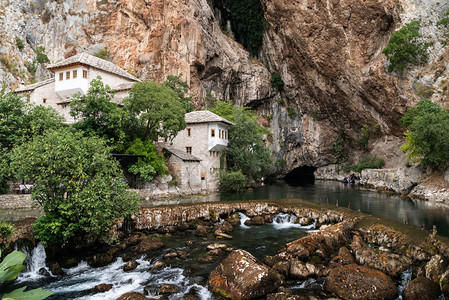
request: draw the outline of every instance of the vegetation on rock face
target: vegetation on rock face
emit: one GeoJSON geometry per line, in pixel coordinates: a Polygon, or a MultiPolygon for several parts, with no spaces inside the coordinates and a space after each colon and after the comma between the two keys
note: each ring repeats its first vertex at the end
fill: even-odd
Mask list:
{"type": "Polygon", "coordinates": [[[406,129],[405,136],[406,143],[401,148],[413,162],[418,162],[435,169],[445,169],[449,160],[449,152],[446,150],[449,149],[449,111],[443,108],[439,105],[428,100],[421,100],[416,107],[410,109],[400,121],[400,124],[406,129]]]}
{"type": "Polygon", "coordinates": [[[277,89],[279,92],[283,91],[284,87],[284,83],[282,79],[278,73],[272,73],[270,80],[270,82],[273,88],[277,89]]]}
{"type": "Polygon", "coordinates": [[[365,169],[381,169],[385,166],[385,162],[382,158],[372,157],[362,157],[356,165],[348,166],[343,167],[343,171],[346,172],[354,171],[356,172],[360,172],[365,169]]]}
{"type": "Polygon", "coordinates": [[[0,221],[0,239],[6,238],[8,237],[12,234],[14,230],[13,226],[8,223],[5,221],[0,221]]]}
{"type": "Polygon", "coordinates": [[[444,16],[441,20],[437,22],[437,26],[441,26],[448,27],[449,25],[449,10],[445,12],[444,16]]]}
{"type": "Polygon", "coordinates": [[[49,130],[41,136],[35,136],[32,140],[14,148],[11,153],[11,169],[16,178],[34,181],[35,185],[32,197],[42,208],[44,215],[37,220],[34,226],[34,230],[37,238],[46,244],[65,244],[75,237],[82,237],[85,242],[101,239],[109,241],[111,237],[108,231],[119,220],[137,211],[139,198],[136,194],[127,191],[127,186],[117,162],[109,155],[110,149],[106,145],[105,141],[97,137],[84,137],[81,132],[74,132],[69,129],[49,130]]]}
{"type": "Polygon", "coordinates": [[[110,61],[112,58],[112,56],[109,50],[105,48],[98,50],[97,52],[93,54],[93,56],[106,60],[110,61]]]}
{"type": "Polygon", "coordinates": [[[416,64],[427,60],[427,55],[426,51],[430,44],[424,43],[419,40],[422,36],[419,32],[421,20],[416,20],[405,24],[402,28],[394,33],[391,37],[388,44],[383,52],[387,57],[389,61],[388,70],[389,72],[400,71],[404,70],[407,64],[416,64]]]}
{"type": "Polygon", "coordinates": [[[262,46],[263,36],[265,29],[265,22],[263,9],[260,0],[215,0],[214,5],[219,6],[225,19],[223,19],[221,25],[223,30],[227,30],[227,22],[230,21],[232,30],[235,36],[235,39],[247,49],[252,56],[257,56],[262,46]]]}
{"type": "MultiPolygon", "coordinates": [[[[253,185],[260,181],[261,178],[271,174],[274,170],[274,160],[269,149],[265,147],[263,140],[263,136],[270,133],[266,129],[259,127],[256,116],[251,110],[235,106],[228,102],[217,101],[215,106],[209,110],[234,123],[235,125],[230,127],[229,132],[229,146],[224,152],[226,159],[228,170],[232,172],[236,172],[240,170],[242,174],[246,177],[246,186],[253,185]]],[[[219,175],[221,178],[237,178],[237,173],[219,175]]],[[[224,183],[223,186],[231,186],[224,183]]]]}
{"type": "Polygon", "coordinates": [[[19,50],[20,50],[24,49],[24,45],[22,40],[18,37],[16,37],[15,40],[16,40],[16,44],[19,50]]]}
{"type": "Polygon", "coordinates": [[[338,130],[338,137],[334,142],[332,145],[331,150],[333,154],[333,159],[332,163],[339,164],[344,162],[348,159],[349,153],[349,136],[345,133],[343,129],[338,130]]]}
{"type": "MultiPolygon", "coordinates": [[[[19,251],[13,251],[4,258],[0,263],[0,283],[2,283],[14,280],[18,277],[19,274],[25,267],[23,263],[27,255],[19,251]]],[[[3,295],[1,299],[10,300],[39,300],[44,299],[53,294],[53,292],[46,291],[40,288],[27,291],[25,291],[26,287],[22,287],[12,291],[12,292],[3,295]]],[[[1,255],[1,249],[0,251],[0,257],[1,255]]]]}
{"type": "Polygon", "coordinates": [[[36,55],[36,59],[38,63],[49,63],[50,61],[48,57],[44,52],[45,52],[45,47],[41,46],[38,46],[35,51],[36,55]]]}
{"type": "Polygon", "coordinates": [[[186,111],[178,99],[178,95],[169,87],[155,82],[138,82],[133,85],[128,97],[123,100],[125,110],[130,113],[131,117],[136,121],[132,123],[133,130],[137,133],[137,136],[143,140],[147,139],[156,140],[161,136],[170,140],[174,138],[179,131],[186,127],[184,117],[186,111]]]}

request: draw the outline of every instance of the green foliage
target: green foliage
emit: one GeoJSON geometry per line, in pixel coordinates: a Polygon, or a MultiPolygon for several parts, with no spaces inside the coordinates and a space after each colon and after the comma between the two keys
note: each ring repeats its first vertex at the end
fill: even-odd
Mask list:
{"type": "Polygon", "coordinates": [[[426,84],[416,83],[416,94],[422,99],[427,99],[431,97],[433,95],[434,91],[432,86],[424,85],[426,84]]]}
{"type": "Polygon", "coordinates": [[[385,163],[383,159],[382,158],[372,157],[362,157],[356,165],[350,166],[346,166],[343,168],[344,172],[349,172],[351,171],[360,172],[365,169],[381,169],[384,167],[385,163]]]}
{"type": "Polygon", "coordinates": [[[70,106],[70,115],[79,121],[73,125],[75,128],[83,131],[89,134],[99,136],[111,141],[116,149],[121,149],[122,144],[126,136],[124,130],[126,122],[128,121],[126,112],[121,109],[118,104],[112,101],[115,93],[108,85],[104,85],[99,75],[97,78],[91,81],[90,86],[86,94],[76,94],[72,99],[70,106]]]}
{"type": "Polygon", "coordinates": [[[439,26],[441,26],[448,27],[449,23],[449,10],[447,11],[446,11],[443,18],[439,21],[438,21],[436,25],[439,26]]]}
{"type": "Polygon", "coordinates": [[[263,9],[260,0],[226,0],[226,5],[229,10],[231,23],[231,27],[237,41],[245,47],[253,56],[257,56],[262,46],[263,36],[265,29],[265,22],[263,9]]]}
{"type": "Polygon", "coordinates": [[[42,64],[43,63],[49,63],[50,61],[47,55],[44,53],[45,49],[43,46],[38,46],[35,51],[36,55],[36,60],[37,62],[42,64]]]}
{"type": "Polygon", "coordinates": [[[230,171],[220,170],[219,175],[219,187],[220,191],[225,192],[236,192],[238,193],[244,191],[247,187],[247,181],[246,177],[242,172],[241,170],[234,171],[230,171]]]}
{"type": "Polygon", "coordinates": [[[37,69],[37,63],[36,59],[35,59],[30,62],[28,62],[26,66],[28,71],[31,75],[34,75],[36,73],[37,69]]]}
{"type": "MultiPolygon", "coordinates": [[[[19,251],[13,251],[4,258],[0,263],[0,282],[11,281],[16,279],[19,274],[25,267],[23,263],[27,255],[19,251]]],[[[53,292],[46,291],[40,288],[31,290],[25,292],[26,287],[22,287],[2,296],[2,300],[39,300],[44,299],[53,294],[53,292]]],[[[1,249],[0,251],[0,257],[1,255],[1,249]]]]}
{"type": "Polygon", "coordinates": [[[129,168],[130,172],[136,175],[143,181],[151,181],[157,174],[164,175],[168,171],[164,157],[156,152],[156,148],[150,140],[143,141],[137,138],[126,151],[126,154],[143,155],[144,157],[139,158],[137,162],[129,168]]]}
{"type": "Polygon", "coordinates": [[[99,58],[110,61],[112,58],[112,56],[109,50],[105,48],[98,50],[97,52],[92,55],[99,58]]]}
{"type": "Polygon", "coordinates": [[[252,183],[258,182],[260,178],[265,177],[274,171],[274,160],[271,151],[265,147],[263,140],[263,135],[271,133],[267,129],[259,127],[256,115],[249,109],[235,106],[227,102],[217,101],[216,106],[210,110],[235,124],[229,128],[229,145],[225,152],[227,166],[230,171],[236,171],[240,170],[247,178],[247,182],[252,183]]]}
{"type": "Polygon", "coordinates": [[[0,238],[6,238],[8,237],[12,234],[14,230],[13,226],[8,223],[9,222],[4,221],[0,221],[0,238]]]}
{"type": "Polygon", "coordinates": [[[17,46],[19,50],[20,50],[24,49],[24,45],[22,40],[18,37],[15,38],[16,44],[17,46]]]}
{"type": "Polygon", "coordinates": [[[270,80],[270,82],[273,88],[277,89],[279,92],[283,91],[284,87],[284,83],[282,79],[279,74],[274,72],[275,73],[272,73],[270,80]]]}
{"type": "Polygon", "coordinates": [[[288,116],[292,119],[296,118],[297,114],[294,108],[290,107],[287,107],[287,112],[288,116]]]}
{"type": "Polygon", "coordinates": [[[79,132],[74,132],[69,129],[63,129],[47,131],[42,136],[35,136],[32,140],[14,148],[11,153],[11,169],[16,178],[34,181],[35,185],[32,197],[42,208],[44,215],[37,220],[34,226],[35,236],[45,244],[65,244],[75,237],[82,237],[85,242],[101,239],[109,241],[110,237],[108,231],[117,220],[136,212],[140,198],[135,194],[127,191],[127,186],[124,182],[122,174],[117,162],[110,156],[110,149],[106,145],[105,141],[97,137],[85,137],[79,132]]]}
{"type": "Polygon", "coordinates": [[[319,112],[316,110],[312,110],[311,113],[312,118],[317,121],[319,121],[323,119],[319,112]]]}
{"type": "Polygon", "coordinates": [[[133,86],[128,97],[122,101],[125,105],[124,109],[129,113],[134,122],[130,127],[136,134],[136,136],[143,140],[149,139],[153,140],[157,140],[159,136],[172,140],[180,130],[184,129],[186,125],[184,120],[185,110],[182,104],[178,101],[178,97],[175,92],[165,85],[150,81],[148,82],[136,82],[133,86]]]}
{"type": "Polygon", "coordinates": [[[422,36],[419,32],[421,20],[415,20],[406,24],[399,30],[394,33],[391,37],[388,44],[383,52],[387,57],[389,61],[388,71],[391,72],[404,70],[407,64],[416,64],[422,61],[427,61],[427,55],[426,51],[430,44],[421,42],[419,40],[422,36]]]}
{"type": "Polygon", "coordinates": [[[187,82],[184,82],[180,80],[182,74],[181,74],[177,76],[169,75],[164,83],[164,85],[165,85],[171,88],[177,95],[179,99],[179,100],[187,112],[190,112],[194,110],[194,106],[191,102],[192,100],[192,96],[185,96],[188,91],[188,87],[187,82]]]}
{"type": "Polygon", "coordinates": [[[415,162],[420,162],[425,165],[435,169],[445,169],[449,160],[449,153],[447,150],[449,146],[449,112],[429,100],[424,100],[419,102],[417,106],[409,110],[404,117],[400,120],[400,124],[407,130],[404,137],[407,142],[401,148],[403,152],[407,153],[409,159],[415,162]]]}
{"type": "Polygon", "coordinates": [[[349,148],[349,138],[347,134],[345,133],[343,129],[339,129],[338,133],[338,137],[334,142],[332,145],[331,150],[333,154],[333,161],[331,162],[338,164],[345,162],[348,158],[349,148]]]}
{"type": "Polygon", "coordinates": [[[367,124],[366,124],[362,126],[360,135],[357,139],[357,143],[365,150],[367,149],[369,140],[371,136],[371,126],[367,124]]]}

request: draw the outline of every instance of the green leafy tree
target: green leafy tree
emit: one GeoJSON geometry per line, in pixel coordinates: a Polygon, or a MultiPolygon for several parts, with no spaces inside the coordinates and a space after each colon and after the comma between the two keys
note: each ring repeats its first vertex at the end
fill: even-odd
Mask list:
{"type": "Polygon", "coordinates": [[[400,122],[406,129],[405,137],[406,142],[401,148],[403,152],[407,153],[408,157],[413,161],[422,163],[435,169],[442,169],[446,168],[449,161],[449,153],[447,150],[449,146],[449,112],[438,105],[433,103],[429,100],[423,100],[414,108],[409,110],[400,122]]]}
{"type": "Polygon", "coordinates": [[[185,96],[188,91],[188,87],[187,82],[183,82],[180,78],[181,78],[182,74],[181,74],[177,76],[171,75],[169,75],[164,83],[164,85],[165,85],[171,88],[177,95],[180,101],[184,107],[186,111],[186,112],[190,112],[194,110],[194,108],[195,108],[191,102],[192,100],[192,96],[185,96]]]}
{"type": "MultiPolygon", "coordinates": [[[[0,283],[2,283],[15,280],[19,274],[25,267],[23,263],[27,255],[19,251],[13,251],[4,258],[0,263],[0,283]]],[[[13,291],[2,296],[2,300],[39,300],[44,299],[53,294],[53,292],[46,291],[40,288],[27,291],[25,291],[26,287],[22,287],[13,291]]],[[[0,251],[0,257],[1,255],[1,249],[0,251]]]]}
{"type": "Polygon", "coordinates": [[[263,40],[263,36],[265,29],[265,22],[263,9],[260,0],[226,0],[226,5],[229,11],[231,23],[231,27],[237,41],[243,45],[253,56],[257,56],[262,46],[263,40]]]}
{"type": "Polygon", "coordinates": [[[268,130],[260,127],[257,121],[257,117],[251,110],[235,106],[227,102],[217,101],[216,106],[210,110],[235,124],[229,128],[229,146],[225,151],[227,166],[230,171],[240,171],[246,176],[248,184],[253,184],[274,171],[274,160],[271,151],[264,146],[263,136],[270,133],[268,130]]]}
{"type": "Polygon", "coordinates": [[[90,86],[86,94],[78,94],[73,97],[70,106],[70,115],[80,121],[73,125],[77,129],[87,132],[88,134],[97,135],[111,141],[116,149],[121,149],[123,143],[126,137],[124,129],[128,121],[126,113],[116,103],[112,101],[115,93],[108,85],[104,85],[99,75],[97,78],[91,81],[90,86]]]}
{"type": "Polygon", "coordinates": [[[34,226],[34,231],[38,239],[45,244],[65,244],[75,237],[83,237],[86,242],[98,239],[109,240],[108,231],[116,221],[135,212],[138,208],[139,198],[136,194],[127,191],[127,186],[124,182],[123,176],[116,160],[111,157],[110,150],[103,139],[96,137],[86,137],[80,132],[74,132],[66,128],[46,132],[41,136],[36,136],[32,140],[13,148],[11,155],[11,172],[18,178],[33,181],[36,185],[31,197],[42,207],[44,215],[37,220],[34,226]]]}
{"type": "Polygon", "coordinates": [[[143,155],[138,159],[137,163],[133,164],[129,169],[130,172],[136,175],[138,175],[141,180],[146,181],[151,181],[157,174],[164,175],[168,170],[163,156],[157,153],[156,148],[152,142],[153,141],[148,140],[144,142],[139,139],[135,139],[131,146],[126,150],[126,154],[143,155]]]}
{"type": "Polygon", "coordinates": [[[133,85],[128,97],[124,99],[125,109],[135,121],[130,127],[137,135],[141,140],[157,140],[158,136],[172,140],[180,130],[184,129],[186,125],[184,120],[185,110],[182,104],[178,101],[178,97],[172,89],[164,85],[149,81],[150,82],[138,82],[133,85]]]}
{"type": "Polygon", "coordinates": [[[389,61],[388,71],[391,72],[404,70],[407,64],[415,64],[427,60],[427,55],[426,51],[430,44],[421,42],[419,40],[422,36],[419,32],[421,20],[416,20],[405,24],[401,29],[393,33],[386,48],[382,51],[387,57],[389,61]]]}

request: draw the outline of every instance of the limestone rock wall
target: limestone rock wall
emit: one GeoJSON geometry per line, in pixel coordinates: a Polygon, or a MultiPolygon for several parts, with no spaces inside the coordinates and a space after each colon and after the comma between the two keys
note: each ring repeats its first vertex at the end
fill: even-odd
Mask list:
{"type": "Polygon", "coordinates": [[[430,0],[373,0],[359,1],[353,0],[333,1],[307,0],[300,3],[278,0],[261,0],[266,21],[266,29],[260,58],[254,58],[228,35],[221,31],[218,20],[207,0],[58,0],[3,0],[1,4],[0,21],[1,44],[0,56],[10,63],[0,63],[0,76],[6,76],[13,89],[22,81],[39,80],[49,76],[43,65],[38,64],[34,79],[25,67],[35,58],[34,49],[43,45],[52,63],[83,51],[94,53],[102,49],[109,49],[113,62],[144,80],[163,81],[169,75],[183,74],[182,79],[188,82],[197,107],[204,107],[208,93],[219,99],[232,99],[236,104],[255,108],[263,125],[271,129],[272,135],[268,139],[279,160],[286,160],[280,171],[283,175],[298,166],[327,166],[332,160],[331,145],[338,135],[338,130],[343,130],[354,140],[363,125],[379,124],[381,135],[401,137],[402,131],[397,122],[407,108],[420,100],[416,93],[430,86],[433,98],[443,102],[447,100],[447,52],[442,43],[443,30],[434,25],[449,7],[444,1],[430,0]],[[401,74],[387,74],[385,56],[381,53],[392,33],[404,23],[416,18],[422,18],[424,39],[433,43],[429,65],[413,68],[401,74]],[[286,85],[281,93],[272,88],[269,81],[272,72],[278,72],[286,85]],[[16,44],[16,36],[24,42],[25,46],[21,51],[16,44]]]}

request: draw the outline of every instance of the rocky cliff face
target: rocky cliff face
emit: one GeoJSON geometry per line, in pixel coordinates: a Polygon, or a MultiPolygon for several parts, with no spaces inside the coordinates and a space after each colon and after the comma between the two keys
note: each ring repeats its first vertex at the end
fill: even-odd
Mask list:
{"type": "MultiPolygon", "coordinates": [[[[231,99],[237,104],[255,108],[263,124],[273,130],[272,145],[279,158],[286,161],[283,173],[300,166],[320,166],[329,163],[332,158],[330,148],[340,128],[354,138],[359,134],[361,126],[379,124],[382,135],[401,136],[397,121],[410,105],[417,101],[416,90],[430,86],[434,97],[442,102],[447,101],[446,76],[447,52],[440,41],[443,32],[434,25],[449,5],[434,0],[338,1],[307,0],[300,3],[277,0],[261,0],[267,25],[259,59],[251,58],[247,51],[232,39],[232,33],[224,34],[220,28],[219,17],[206,0],[57,0],[3,0],[0,7],[0,19],[2,36],[0,54],[9,64],[2,60],[0,75],[8,74],[12,87],[31,78],[25,67],[35,56],[33,49],[42,44],[52,62],[85,51],[94,53],[101,49],[108,49],[115,63],[145,80],[163,81],[167,75],[183,74],[182,78],[188,82],[198,107],[203,107],[208,93],[219,99],[231,99]],[[392,33],[404,23],[415,18],[423,18],[425,39],[434,41],[431,60],[428,66],[415,68],[398,77],[387,74],[385,68],[385,56],[381,53],[392,33]],[[269,81],[272,72],[278,72],[286,85],[281,93],[272,88],[269,81]],[[18,50],[16,36],[26,43],[24,49],[18,50]],[[436,79],[434,65],[441,71],[436,79]]],[[[37,80],[48,76],[40,64],[35,76],[37,80]]]]}

